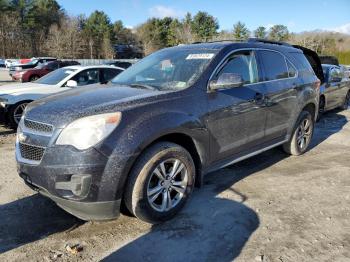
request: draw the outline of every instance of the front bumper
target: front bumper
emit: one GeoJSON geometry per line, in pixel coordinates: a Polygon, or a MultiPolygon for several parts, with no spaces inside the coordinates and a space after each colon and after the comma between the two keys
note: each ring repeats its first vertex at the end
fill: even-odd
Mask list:
{"type": "Polygon", "coordinates": [[[16,147],[17,168],[19,175],[25,182],[29,186],[43,195],[53,200],[60,207],[75,216],[84,220],[106,220],[118,217],[120,209],[121,198],[117,198],[113,193],[118,187],[117,180],[102,181],[105,174],[105,168],[108,158],[93,148],[85,152],[75,151],[65,147],[47,148],[43,158],[40,164],[30,164],[21,162],[19,158],[18,145],[16,147]],[[87,182],[84,178],[88,177],[87,182]],[[75,193],[80,191],[81,194],[75,193]]]}
{"type": "Polygon", "coordinates": [[[22,173],[20,175],[28,186],[42,195],[49,198],[54,201],[57,205],[67,212],[83,220],[89,221],[92,220],[108,220],[113,219],[118,217],[120,212],[120,206],[121,200],[108,201],[94,202],[80,202],[72,200],[65,199],[51,194],[45,189],[37,185],[30,180],[29,176],[22,173]]]}

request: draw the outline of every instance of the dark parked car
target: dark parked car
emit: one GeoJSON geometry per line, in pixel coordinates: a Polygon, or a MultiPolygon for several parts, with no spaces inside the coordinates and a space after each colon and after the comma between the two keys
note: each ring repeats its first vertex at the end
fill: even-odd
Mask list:
{"type": "Polygon", "coordinates": [[[24,64],[20,64],[12,65],[9,70],[9,72],[10,76],[14,75],[16,71],[20,71],[30,69],[30,68],[34,68],[40,64],[47,63],[45,62],[53,61],[57,60],[57,58],[47,57],[41,57],[37,58],[33,58],[29,63],[24,64]]]}
{"type": "Polygon", "coordinates": [[[200,186],[203,175],[281,145],[288,154],[301,155],[307,150],[311,140],[317,115],[320,81],[314,73],[321,72],[318,78],[323,78],[321,65],[317,54],[307,49],[300,50],[287,44],[252,39],[246,42],[223,42],[201,43],[168,48],[151,54],[117,76],[107,88],[102,86],[79,88],[42,99],[29,104],[18,128],[16,151],[19,174],[29,186],[53,200],[62,208],[78,217],[87,220],[111,219],[117,217],[122,203],[138,218],[151,223],[157,223],[171,218],[182,208],[196,184],[200,186]]]}
{"type": "Polygon", "coordinates": [[[343,70],[339,66],[326,64],[322,64],[322,66],[325,78],[325,83],[321,86],[320,91],[319,114],[319,119],[324,112],[339,107],[343,109],[347,109],[350,103],[350,80],[345,75],[343,70]]]}
{"type": "Polygon", "coordinates": [[[137,47],[132,45],[120,44],[118,45],[114,45],[115,57],[117,59],[127,59],[142,58],[143,56],[143,52],[137,47]]]}
{"type": "Polygon", "coordinates": [[[339,66],[339,62],[337,57],[333,56],[320,55],[319,57],[321,62],[321,64],[328,64],[335,65],[339,66]]]}
{"type": "Polygon", "coordinates": [[[131,65],[132,67],[132,63],[124,61],[110,61],[112,62],[107,62],[106,65],[109,65],[119,67],[126,69],[130,67],[131,65]]]}
{"type": "Polygon", "coordinates": [[[63,61],[57,60],[55,61],[47,62],[39,65],[32,69],[25,70],[23,71],[19,71],[15,72],[13,76],[12,75],[13,80],[24,82],[31,82],[35,81],[45,75],[59,68],[65,67],[68,66],[79,65],[81,64],[76,61],[63,61]]]}

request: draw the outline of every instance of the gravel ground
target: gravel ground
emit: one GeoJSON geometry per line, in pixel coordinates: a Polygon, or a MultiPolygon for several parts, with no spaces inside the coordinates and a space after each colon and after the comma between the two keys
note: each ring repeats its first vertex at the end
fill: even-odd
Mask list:
{"type": "MultiPolygon", "coordinates": [[[[252,158],[210,174],[206,178],[204,188],[196,189],[188,205],[175,219],[158,226],[151,226],[125,215],[116,220],[107,222],[83,222],[66,213],[49,200],[37,194],[25,186],[17,174],[14,153],[15,133],[0,124],[0,261],[182,261],[350,261],[350,156],[350,109],[342,112],[334,111],[327,114],[317,125],[311,150],[301,157],[289,157],[276,148],[252,158]],[[77,254],[70,253],[64,247],[68,245],[80,244],[84,249],[77,254]]],[[[0,80],[7,74],[6,70],[0,70],[0,80]]],[[[0,81],[0,85],[6,82],[0,81]]]]}
{"type": "Polygon", "coordinates": [[[8,70],[4,68],[0,68],[0,85],[6,84],[7,83],[12,82],[12,80],[8,73],[8,70]]]}

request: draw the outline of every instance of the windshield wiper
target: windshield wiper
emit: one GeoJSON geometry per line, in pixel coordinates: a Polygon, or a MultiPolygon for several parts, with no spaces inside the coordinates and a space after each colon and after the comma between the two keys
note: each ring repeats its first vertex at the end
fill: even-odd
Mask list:
{"type": "Polygon", "coordinates": [[[131,84],[128,86],[139,88],[154,90],[158,90],[160,89],[155,86],[144,84],[131,84]]]}

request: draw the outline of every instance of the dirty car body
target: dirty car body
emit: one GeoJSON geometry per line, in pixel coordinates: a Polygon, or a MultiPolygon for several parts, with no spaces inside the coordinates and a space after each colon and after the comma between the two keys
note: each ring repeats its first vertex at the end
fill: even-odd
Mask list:
{"type": "MultiPolygon", "coordinates": [[[[62,208],[80,218],[87,220],[103,220],[117,217],[124,197],[126,184],[130,183],[130,173],[142,153],[153,145],[160,141],[167,141],[181,145],[190,153],[196,168],[196,185],[201,183],[203,174],[221,168],[289,141],[299,115],[304,109],[309,110],[314,121],[317,115],[319,94],[318,86],[319,82],[301,50],[288,45],[272,44],[255,41],[241,43],[227,42],[195,44],[170,48],[159,51],[142,60],[122,73],[112,81],[115,85],[108,87],[89,87],[64,92],[36,101],[28,106],[19,126],[16,145],[16,154],[19,174],[29,186],[55,201],[62,208]],[[103,139],[95,144],[83,149],[68,143],[59,144],[62,134],[69,125],[87,117],[117,113],[119,124],[103,139]],[[239,78],[241,84],[230,88],[219,86],[221,80],[216,75],[227,69],[225,73],[230,79],[239,78]],[[238,71],[234,74],[230,73],[230,67],[237,68],[242,62],[249,64],[249,70],[238,71]],[[275,76],[266,69],[273,66],[277,67],[282,66],[284,73],[279,75],[275,71],[275,76]],[[177,59],[183,59],[180,69],[171,62],[177,59]],[[137,72],[147,72],[147,76],[143,77],[137,72]],[[214,78],[217,88],[211,88],[214,78]],[[239,62],[231,57],[240,57],[239,62]],[[170,75],[172,81],[165,81],[170,75]],[[162,85],[157,82],[161,77],[162,85]],[[282,62],[278,64],[276,57],[282,62]]],[[[84,139],[84,132],[81,132],[80,139],[84,139]]]]}

